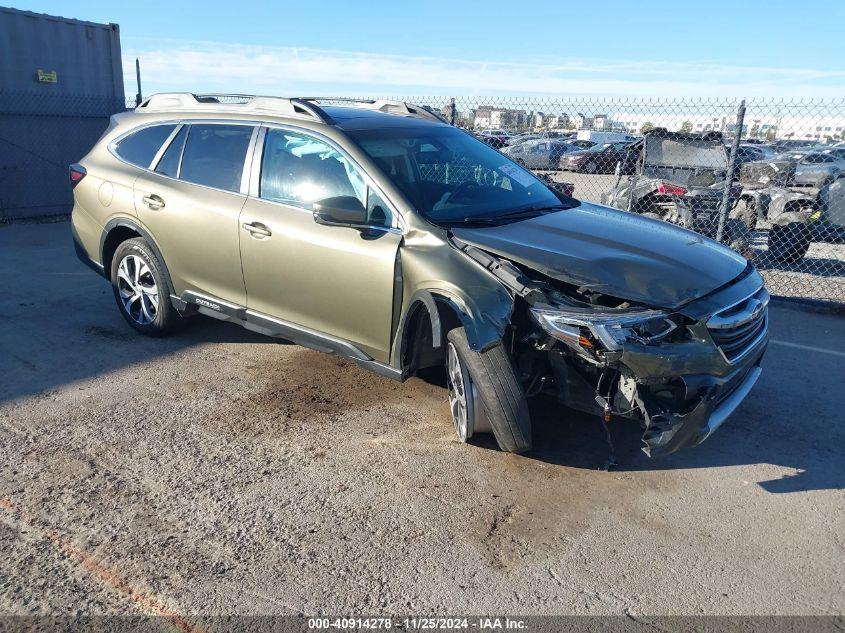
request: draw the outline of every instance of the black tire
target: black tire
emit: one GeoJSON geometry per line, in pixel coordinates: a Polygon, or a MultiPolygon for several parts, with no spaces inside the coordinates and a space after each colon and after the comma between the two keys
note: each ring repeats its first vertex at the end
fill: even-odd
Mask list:
{"type": "Polygon", "coordinates": [[[739,200],[729,214],[729,218],[742,221],[749,230],[754,230],[757,222],[757,216],[756,203],[752,200],[744,198],[739,200]]]}
{"type": "MultiPolygon", "coordinates": [[[[124,318],[135,330],[144,335],[154,337],[161,337],[172,333],[181,327],[185,320],[170,302],[172,292],[164,266],[143,238],[134,238],[123,242],[117,248],[112,259],[111,278],[114,296],[120,312],[124,318]],[[136,286],[127,285],[125,272],[121,275],[121,263],[128,258],[134,266],[139,259],[146,267],[142,278],[136,286]],[[148,295],[142,296],[131,303],[129,308],[124,296],[131,289],[139,296],[137,289],[141,287],[151,288],[153,282],[156,292],[157,304],[153,312],[148,295]]],[[[129,267],[130,273],[134,273],[134,268],[129,267]]]]}
{"type": "Polygon", "coordinates": [[[769,246],[768,256],[775,261],[785,263],[797,263],[807,254],[810,244],[809,228],[805,223],[793,222],[785,225],[776,225],[771,228],[768,238],[769,246]]]}
{"type": "Polygon", "coordinates": [[[585,165],[583,171],[587,174],[598,174],[598,167],[595,161],[591,160],[585,165]]]}
{"type": "Polygon", "coordinates": [[[527,403],[523,389],[515,373],[508,354],[501,344],[481,353],[475,352],[469,347],[464,328],[450,330],[446,338],[454,345],[462,362],[466,365],[477,394],[476,417],[485,414],[500,449],[507,452],[521,453],[530,450],[532,445],[531,434],[531,423],[527,403]],[[484,412],[478,411],[480,407],[484,407],[484,412]]]}

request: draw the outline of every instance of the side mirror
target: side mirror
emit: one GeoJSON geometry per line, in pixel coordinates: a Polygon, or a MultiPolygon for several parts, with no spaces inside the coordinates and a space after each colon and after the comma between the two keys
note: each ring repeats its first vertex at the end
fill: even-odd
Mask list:
{"type": "Polygon", "coordinates": [[[367,215],[366,210],[358,198],[351,196],[337,196],[335,197],[327,198],[313,204],[313,215],[315,223],[331,226],[340,226],[358,228],[367,228],[367,215]]]}

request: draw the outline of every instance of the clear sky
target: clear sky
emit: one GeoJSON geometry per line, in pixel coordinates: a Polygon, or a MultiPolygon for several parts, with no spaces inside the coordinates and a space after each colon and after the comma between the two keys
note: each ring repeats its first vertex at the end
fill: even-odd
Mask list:
{"type": "Polygon", "coordinates": [[[845,0],[785,1],[634,1],[600,0],[596,2],[467,0],[383,1],[297,0],[293,2],[230,1],[90,1],[73,3],[47,0],[15,3],[16,8],[99,22],[117,22],[121,28],[127,94],[134,94],[134,57],[140,57],[145,93],[167,90],[250,92],[281,94],[391,95],[516,95],[557,94],[665,97],[720,96],[845,97],[845,0]]]}

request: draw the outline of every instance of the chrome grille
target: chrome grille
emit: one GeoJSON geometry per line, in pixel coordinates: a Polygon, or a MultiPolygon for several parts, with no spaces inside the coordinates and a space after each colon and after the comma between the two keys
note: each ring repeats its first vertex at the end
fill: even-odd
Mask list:
{"type": "Polygon", "coordinates": [[[769,295],[765,288],[760,288],[757,292],[737,303],[723,309],[712,316],[707,323],[707,327],[712,339],[728,362],[735,363],[745,356],[766,334],[768,323],[768,309],[769,295]]]}

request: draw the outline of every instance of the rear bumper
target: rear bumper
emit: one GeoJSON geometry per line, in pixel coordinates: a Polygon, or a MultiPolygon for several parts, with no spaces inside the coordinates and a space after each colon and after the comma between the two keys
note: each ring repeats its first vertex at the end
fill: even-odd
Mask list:
{"type": "Polygon", "coordinates": [[[75,227],[71,224],[71,230],[75,253],[81,262],[102,276],[108,278],[103,266],[99,263],[92,259],[86,250],[81,241],[75,227]]]}

